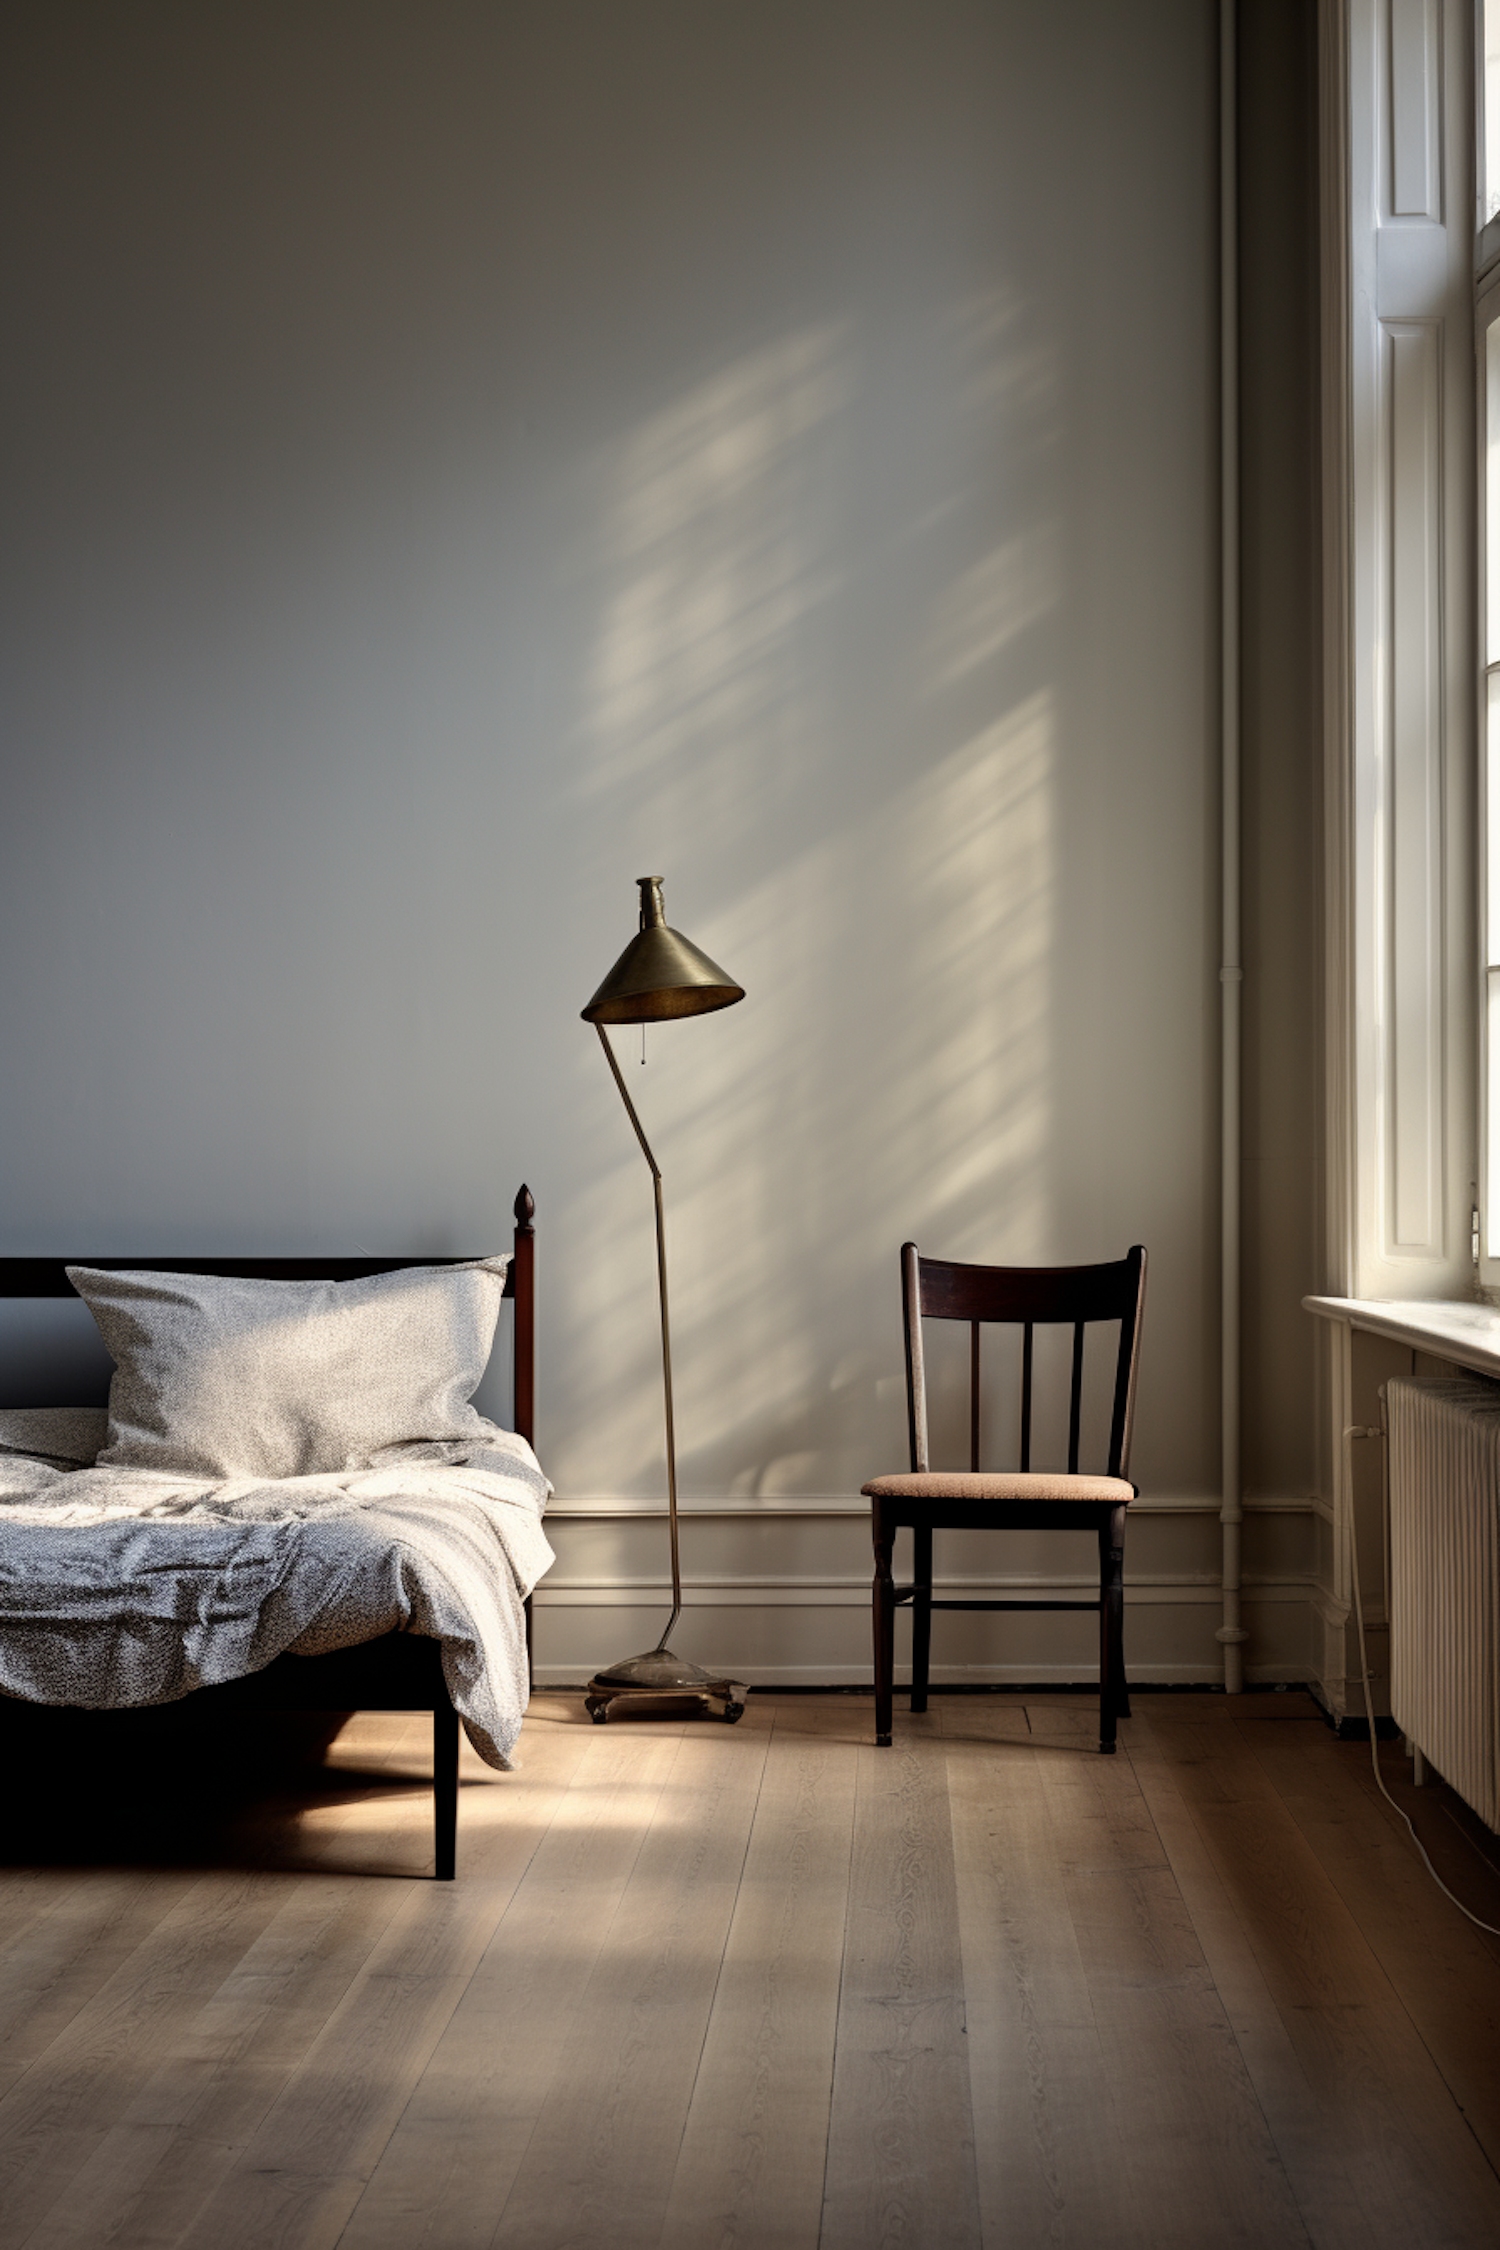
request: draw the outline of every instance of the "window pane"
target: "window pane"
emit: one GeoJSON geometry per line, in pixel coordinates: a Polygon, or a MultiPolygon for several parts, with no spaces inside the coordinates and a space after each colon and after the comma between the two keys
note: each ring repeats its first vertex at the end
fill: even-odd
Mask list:
{"type": "Polygon", "coordinates": [[[1485,849],[1486,883],[1485,960],[1490,966],[1500,966],[1500,671],[1491,671],[1486,680],[1486,826],[1485,849]]]}
{"type": "Polygon", "coordinates": [[[1500,663],[1500,311],[1485,329],[1485,369],[1484,496],[1486,524],[1484,550],[1487,613],[1485,663],[1500,663]]]}
{"type": "Polygon", "coordinates": [[[1500,969],[1492,968],[1488,974],[1486,1051],[1487,1055],[1486,1118],[1487,1159],[1486,1170],[1485,1254],[1490,1258],[1500,1258],[1500,969]]]}

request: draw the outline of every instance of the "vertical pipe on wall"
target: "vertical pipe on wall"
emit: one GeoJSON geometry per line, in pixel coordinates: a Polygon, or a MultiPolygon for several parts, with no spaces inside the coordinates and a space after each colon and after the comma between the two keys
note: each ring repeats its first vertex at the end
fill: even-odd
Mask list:
{"type": "Polygon", "coordinates": [[[1223,1623],[1215,1636],[1222,1647],[1225,1692],[1242,1691],[1244,1630],[1240,1621],[1242,1507],[1240,1463],[1240,1227],[1241,989],[1239,522],[1238,259],[1236,0],[1219,0],[1220,419],[1221,657],[1221,1339],[1221,1511],[1223,1623]]]}

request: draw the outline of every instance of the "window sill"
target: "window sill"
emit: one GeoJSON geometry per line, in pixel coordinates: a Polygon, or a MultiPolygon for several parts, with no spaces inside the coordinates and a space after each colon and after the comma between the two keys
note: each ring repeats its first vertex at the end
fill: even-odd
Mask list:
{"type": "Polygon", "coordinates": [[[1363,1300],[1309,1295],[1302,1300],[1304,1309],[1321,1318],[1343,1321],[1363,1331],[1388,1338],[1495,1378],[1500,1378],[1500,1308],[1473,1301],[1363,1300]]]}

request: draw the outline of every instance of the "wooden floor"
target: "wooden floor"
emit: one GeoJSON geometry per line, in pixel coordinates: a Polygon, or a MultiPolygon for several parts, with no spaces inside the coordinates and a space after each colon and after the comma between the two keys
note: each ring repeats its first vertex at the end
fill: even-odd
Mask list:
{"type": "MultiPolygon", "coordinates": [[[[535,1701],[514,1776],[492,1776],[466,1755],[457,1885],[432,1884],[422,1725],[370,1715],[250,1758],[246,1742],[200,1742],[170,1767],[150,1729],[34,1749],[11,1774],[0,1868],[0,2245],[405,2250],[751,2250],[1093,2246],[1461,2246],[1500,2244],[1500,1942],[1475,1934],[1435,1890],[1372,1786],[1365,1747],[1337,1743],[1303,1695],[1139,1696],[1115,1760],[1095,1755],[1091,1704],[1073,1697],[942,1698],[877,1753],[865,1698],[755,1696],[741,1725],[663,1721],[590,1727],[575,1696],[535,1701]]],[[[1447,1794],[1406,1790],[1456,1886],[1500,1921],[1500,1879],[1447,1794]]]]}

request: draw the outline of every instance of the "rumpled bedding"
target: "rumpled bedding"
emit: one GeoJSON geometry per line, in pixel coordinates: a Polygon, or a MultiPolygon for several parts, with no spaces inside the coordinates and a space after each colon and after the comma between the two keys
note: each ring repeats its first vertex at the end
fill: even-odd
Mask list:
{"type": "Polygon", "coordinates": [[[387,1447],[364,1471],[211,1484],[135,1469],[76,1467],[0,1446],[0,1693],[45,1703],[108,1709],[171,1702],[197,1689],[258,1671],[280,1654],[321,1655],[401,1628],[439,1639],[448,1691],[475,1749],[492,1767],[507,1769],[528,1696],[523,1600],[554,1558],[541,1521],[550,1488],[526,1441],[491,1424],[479,1440],[387,1447]]]}

